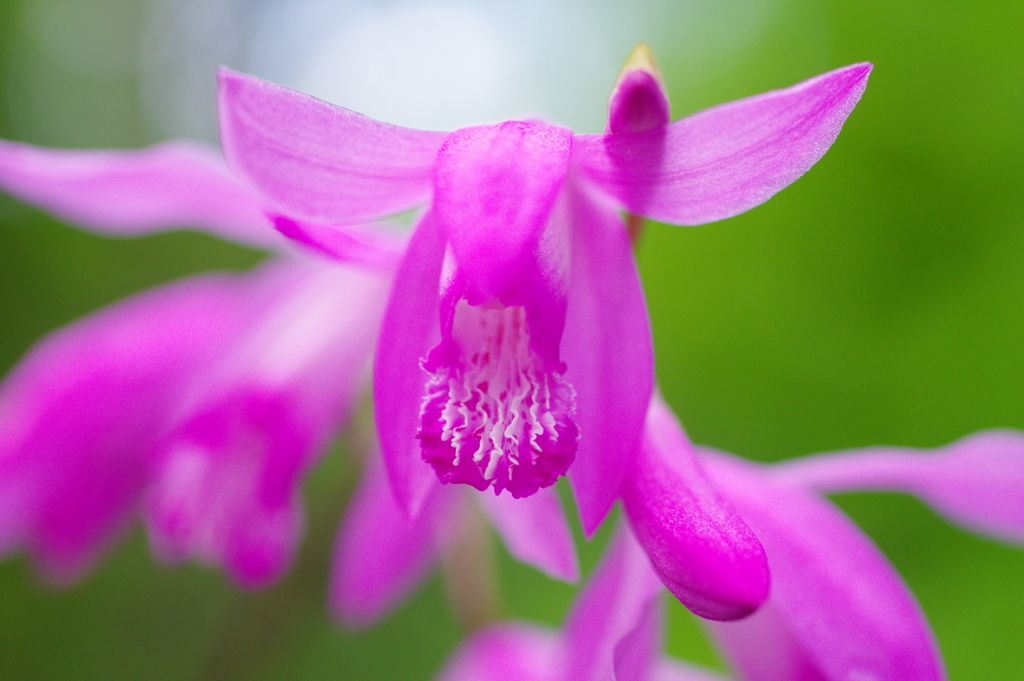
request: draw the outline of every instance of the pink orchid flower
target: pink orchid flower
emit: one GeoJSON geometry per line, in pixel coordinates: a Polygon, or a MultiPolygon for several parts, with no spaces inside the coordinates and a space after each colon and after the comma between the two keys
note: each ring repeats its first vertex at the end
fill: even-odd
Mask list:
{"type": "Polygon", "coordinates": [[[438,478],[526,498],[569,471],[586,532],[593,533],[614,501],[638,443],[652,387],[653,358],[647,313],[621,210],[679,224],[699,224],[732,216],[756,206],[800,176],[825,153],[865,87],[870,65],[857,63],[783,90],[717,107],[664,126],[668,106],[659,82],[642,68],[628,68],[614,94],[608,134],[583,136],[540,121],[512,121],[442,133],[395,127],[253,77],[222,70],[220,96],[222,140],[229,165],[277,212],[302,218],[308,228],[292,230],[292,236],[317,243],[329,224],[354,224],[426,204],[398,273],[385,316],[375,364],[376,419],[389,476],[402,506],[415,516],[432,490],[431,467],[438,478]],[[662,114],[649,115],[650,101],[663,103],[662,114]]]}
{"type": "Polygon", "coordinates": [[[380,338],[374,371],[376,418],[388,475],[401,507],[414,519],[434,493],[435,478],[526,499],[568,471],[586,534],[592,534],[620,493],[664,581],[687,607],[706,617],[731,620],[753,612],[768,594],[768,570],[757,539],[691,463],[668,462],[657,454],[662,442],[641,435],[653,385],[653,355],[645,303],[621,210],[679,224],[698,224],[732,216],[758,205],[796,179],[824,154],[862,93],[871,65],[848,66],[783,90],[716,107],[670,124],[668,99],[649,50],[641,45],[630,57],[611,95],[606,135],[581,135],[538,121],[512,121],[440,134],[391,126],[249,76],[222,70],[220,99],[222,138],[229,164],[274,210],[303,220],[286,234],[305,243],[324,244],[334,225],[361,222],[426,203],[396,278],[380,338]]]}
{"type": "MultiPolygon", "coordinates": [[[[142,510],[156,554],[172,562],[194,557],[221,567],[245,586],[263,586],[283,574],[294,552],[303,526],[299,490],[303,478],[352,408],[367,370],[396,252],[353,239],[346,254],[336,242],[333,255],[385,267],[381,270],[360,270],[285,252],[246,274],[204,274],[143,292],[59,329],[38,343],[0,385],[0,554],[28,550],[42,573],[53,582],[68,583],[80,577],[135,514],[142,510]]],[[[55,151],[0,140],[0,186],[13,195],[99,233],[128,236],[190,225],[244,244],[281,249],[287,242],[274,234],[257,198],[235,181],[216,151],[178,141],[138,151],[55,151]]]]}
{"type": "MultiPolygon", "coordinates": [[[[760,610],[742,621],[705,623],[739,680],[766,681],[876,679],[880,681],[940,681],[946,677],[935,639],[915,599],[892,566],[868,538],[833,505],[813,491],[892,490],[914,493],[952,521],[995,538],[1024,544],[1024,435],[1009,430],[978,433],[931,452],[901,448],[882,448],[809,456],[772,465],[756,465],[734,456],[702,448],[698,460],[723,496],[733,505],[762,541],[773,573],[772,595],[760,610]]],[[[524,623],[499,623],[478,631],[459,648],[439,677],[442,681],[608,681],[725,681],[721,675],[659,655],[662,628],[657,572],[628,528],[620,527],[605,557],[576,600],[560,633],[524,623]]]]}

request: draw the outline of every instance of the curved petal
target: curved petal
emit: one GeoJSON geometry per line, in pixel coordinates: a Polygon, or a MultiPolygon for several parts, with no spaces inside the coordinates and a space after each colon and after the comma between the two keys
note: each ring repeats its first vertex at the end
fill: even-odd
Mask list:
{"type": "Polygon", "coordinates": [[[825,154],[865,89],[871,64],[859,63],[824,74],[783,90],[774,91],[708,109],[661,128],[630,134],[578,135],[574,141],[573,158],[580,171],[629,211],[657,220],[682,225],[697,225],[734,216],[760,204],[798,178],[825,154]]]}
{"type": "Polygon", "coordinates": [[[535,494],[517,500],[508,495],[497,495],[484,492],[476,495],[484,511],[502,539],[510,554],[519,561],[534,566],[552,578],[575,583],[579,578],[578,560],[572,534],[556,490],[552,487],[539,489],[535,494]]]}
{"type": "Polygon", "coordinates": [[[580,435],[576,458],[569,473],[585,532],[591,536],[607,513],[618,494],[624,474],[636,451],[653,387],[653,346],[643,291],[624,224],[614,207],[575,183],[566,182],[564,207],[570,226],[572,260],[562,352],[567,366],[566,377],[576,390],[577,422],[580,435]]]}
{"type": "Polygon", "coordinates": [[[533,261],[533,249],[546,225],[567,173],[573,134],[565,129],[538,123],[508,121],[499,125],[461,129],[450,134],[439,151],[433,173],[434,195],[432,210],[450,244],[456,260],[468,280],[470,302],[504,298],[518,282],[521,270],[533,261]]]}
{"type": "Polygon", "coordinates": [[[198,143],[174,141],[139,150],[57,150],[0,140],[0,187],[23,201],[38,206],[68,222],[105,235],[128,236],[189,227],[198,228],[226,239],[261,248],[277,248],[282,243],[263,214],[259,201],[232,176],[218,152],[198,143]]]}
{"type": "Polygon", "coordinates": [[[284,236],[320,254],[338,262],[362,265],[390,271],[398,266],[406,241],[395,229],[385,225],[367,225],[337,226],[306,222],[276,214],[272,218],[274,228],[284,236]]]}
{"type": "Polygon", "coordinates": [[[431,191],[430,171],[446,133],[413,130],[383,123],[296,91],[222,68],[219,73],[219,109],[222,145],[230,167],[256,189],[277,212],[305,218],[315,222],[350,224],[367,222],[426,203],[431,191]]]}
{"type": "Polygon", "coordinates": [[[420,367],[420,360],[440,341],[439,320],[439,287],[445,245],[433,216],[427,212],[415,231],[395,279],[383,322],[374,365],[374,388],[376,425],[386,466],[399,504],[412,517],[418,513],[436,479],[430,467],[422,460],[420,442],[416,436],[419,427],[421,404],[429,375],[420,367]]]}
{"type": "Polygon", "coordinates": [[[79,578],[134,513],[139,495],[149,478],[152,449],[196,374],[208,369],[248,320],[242,305],[247,294],[238,277],[203,275],[134,296],[57,331],[38,343],[6,378],[0,391],[0,550],[7,551],[22,546],[32,554],[40,570],[52,581],[66,583],[79,578]]]}
{"type": "Polygon", "coordinates": [[[251,293],[250,324],[217,365],[209,370],[177,413],[177,426],[161,440],[145,509],[154,550],[165,560],[180,561],[192,556],[223,567],[244,587],[263,587],[277,579],[289,566],[302,531],[301,483],[355,403],[366,376],[388,282],[384,277],[353,269],[308,262],[273,261],[245,277],[251,293]]]}
{"type": "Polygon", "coordinates": [[[437,677],[438,681],[557,681],[553,671],[556,667],[557,639],[553,632],[539,627],[517,623],[500,623],[478,631],[465,641],[437,677]]]}
{"type": "MultiPolygon", "coordinates": [[[[354,627],[367,627],[389,611],[423,579],[437,557],[432,525],[447,521],[443,499],[430,498],[425,510],[413,522],[398,504],[391,489],[380,453],[374,450],[368,457],[359,486],[345,514],[336,539],[332,563],[329,602],[336,617],[344,624],[354,627]]],[[[444,491],[436,484],[435,495],[444,491]]]]}
{"type": "Polygon", "coordinates": [[[634,463],[624,481],[622,492],[623,504],[637,537],[665,585],[687,607],[699,616],[716,620],[735,620],[749,615],[767,598],[770,582],[767,562],[762,545],[729,504],[720,497],[704,475],[694,455],[692,446],[670,409],[659,396],[654,396],[649,408],[645,432],[634,463]]]}
{"type": "Polygon", "coordinates": [[[824,492],[834,492],[871,489],[900,491],[916,495],[950,520],[976,532],[1017,544],[1024,543],[1024,434],[1015,430],[977,432],[931,453],[910,448],[884,447],[816,455],[788,461],[778,465],[777,472],[788,479],[824,492]]]}
{"type": "Polygon", "coordinates": [[[732,502],[763,543],[772,573],[772,593],[766,605],[751,617],[736,623],[712,623],[708,625],[745,679],[752,681],[879,679],[906,681],[936,681],[946,678],[935,640],[917,603],[893,567],[867,537],[850,520],[826,500],[800,486],[784,482],[766,470],[736,457],[701,449],[701,464],[721,493],[732,502]]]}
{"type": "Polygon", "coordinates": [[[642,670],[649,669],[657,655],[660,634],[658,601],[661,586],[650,565],[648,558],[627,527],[624,523],[618,527],[603,559],[575,601],[564,625],[565,678],[577,681],[612,681],[618,669],[634,678],[642,670]]]}

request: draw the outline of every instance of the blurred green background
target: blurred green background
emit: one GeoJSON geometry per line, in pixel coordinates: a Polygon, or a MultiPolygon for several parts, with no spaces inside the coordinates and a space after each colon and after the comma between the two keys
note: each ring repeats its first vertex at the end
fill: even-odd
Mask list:
{"type": "MultiPolygon", "coordinates": [[[[937,446],[985,427],[1024,427],[1024,30],[1024,3],[890,0],[778,0],[762,13],[758,34],[727,55],[708,60],[668,40],[656,45],[677,117],[714,104],[790,84],[844,64],[870,59],[876,66],[866,93],[829,154],[802,179],[763,206],[737,218],[694,229],[650,224],[638,251],[654,324],[660,385],[694,440],[761,460],[874,444],[937,446]]],[[[153,564],[137,529],[82,584],[61,593],[39,583],[21,557],[0,563],[0,679],[429,679],[461,635],[436,578],[388,621],[368,633],[346,633],[330,622],[323,604],[330,540],[357,472],[343,437],[309,484],[310,528],[298,566],[281,586],[262,594],[239,593],[217,573],[196,566],[170,569],[153,564]]],[[[144,113],[136,70],[120,67],[135,55],[147,10],[144,0],[6,0],[0,4],[0,137],[56,146],[138,146],[163,138],[144,113]],[[105,45],[108,69],[73,68],[76,42],[105,45]],[[50,47],[31,30],[56,12],[72,30],[50,32],[50,47]],[[54,49],[72,56],[54,61],[54,49]]],[[[87,235],[0,195],[0,369],[7,370],[41,334],[133,291],[203,269],[249,267],[262,256],[191,232],[120,241],[87,235]]],[[[939,638],[952,679],[1024,679],[1024,553],[952,529],[919,503],[896,494],[857,494],[836,499],[878,542],[917,594],[939,638]]],[[[557,624],[573,592],[502,556],[500,576],[506,613],[557,624]]],[[[669,652],[714,666],[719,664],[690,615],[671,604],[669,652]]],[[[584,546],[584,567],[592,566],[598,546],[584,546]]]]}

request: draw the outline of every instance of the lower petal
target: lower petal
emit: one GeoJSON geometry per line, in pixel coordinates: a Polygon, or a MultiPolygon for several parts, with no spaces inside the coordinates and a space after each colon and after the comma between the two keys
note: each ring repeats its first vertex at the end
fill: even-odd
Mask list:
{"type": "Polygon", "coordinates": [[[507,495],[479,494],[478,499],[484,511],[502,539],[510,554],[519,561],[536,567],[552,578],[575,583],[579,578],[579,569],[573,537],[556,490],[549,486],[530,496],[517,500],[507,495]]]}
{"type": "Polygon", "coordinates": [[[557,666],[557,639],[553,632],[537,627],[522,624],[502,623],[477,632],[461,645],[459,649],[437,677],[438,681],[559,681],[553,671],[557,666]]]}
{"type": "Polygon", "coordinates": [[[764,545],[772,574],[772,594],[763,609],[744,621],[708,624],[743,678],[753,681],[790,681],[794,679],[898,679],[902,681],[940,681],[946,677],[935,639],[916,601],[896,571],[872,542],[844,515],[829,502],[802,487],[783,482],[764,469],[736,457],[702,449],[700,460],[718,490],[731,501],[764,545]]]}
{"type": "Polygon", "coordinates": [[[770,580],[767,562],[760,542],[728,503],[724,501],[708,481],[694,455],[692,446],[669,407],[656,394],[650,405],[645,433],[634,463],[623,484],[622,500],[632,526],[665,585],[687,607],[699,616],[716,620],[735,620],[749,615],[767,598],[770,580]]]}

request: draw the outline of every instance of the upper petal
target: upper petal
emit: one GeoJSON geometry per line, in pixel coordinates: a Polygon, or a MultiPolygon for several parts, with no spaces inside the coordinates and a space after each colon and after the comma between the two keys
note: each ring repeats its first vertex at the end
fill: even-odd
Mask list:
{"type": "Polygon", "coordinates": [[[871,65],[863,62],[832,71],[783,90],[774,91],[708,109],[663,127],[630,134],[578,135],[574,140],[573,159],[580,172],[617,200],[627,210],[660,221],[685,225],[695,225],[731,217],[759,205],[803,174],[828,150],[865,88],[871,65]]]}
{"type": "Polygon", "coordinates": [[[916,495],[951,520],[977,532],[1018,544],[1024,543],[1024,433],[1007,430],[977,432],[931,453],[910,448],[882,447],[817,455],[791,460],[778,465],[778,473],[793,481],[827,492],[873,489],[901,491],[916,495]]]}
{"type": "Polygon", "coordinates": [[[430,171],[446,133],[413,130],[386,124],[293,90],[221,68],[219,99],[221,139],[225,154],[233,170],[251,184],[276,211],[318,222],[349,224],[369,221],[425,203],[431,191],[430,171]]]}
{"type": "Polygon", "coordinates": [[[621,483],[639,442],[653,385],[653,347],[646,305],[629,238],[618,212],[607,200],[572,181],[565,186],[565,219],[570,223],[571,269],[562,353],[567,366],[566,377],[576,390],[577,421],[580,442],[570,475],[585,532],[590,536],[597,528],[619,494],[621,483]]]}
{"type": "Polygon", "coordinates": [[[654,396],[649,408],[645,432],[635,460],[624,481],[622,492],[623,504],[638,538],[666,586],[686,606],[701,617],[718,620],[734,620],[750,615],[767,597],[770,582],[767,562],[762,545],[731,506],[721,498],[704,475],[694,455],[692,446],[669,408],[659,396],[654,396]]]}
{"type": "Polygon", "coordinates": [[[609,113],[606,133],[622,133],[639,132],[664,126],[669,122],[670,108],[668,97],[651,48],[645,43],[639,43],[633,48],[613,88],[609,101],[609,113]]]}
{"type": "Polygon", "coordinates": [[[374,362],[374,389],[376,425],[387,470],[400,505],[411,516],[416,515],[436,481],[430,467],[422,460],[420,442],[416,437],[420,419],[421,404],[429,374],[421,368],[420,361],[439,340],[439,288],[445,244],[431,212],[424,215],[412,237],[396,276],[381,327],[380,338],[374,362]]]}
{"type": "Polygon", "coordinates": [[[181,281],[135,296],[59,330],[38,343],[6,378],[0,391],[0,551],[26,546],[45,575],[54,581],[65,582],[78,578],[134,512],[139,495],[149,479],[152,451],[194,376],[208,369],[248,320],[239,303],[247,294],[235,276],[204,276],[181,281]]]}
{"type": "Polygon", "coordinates": [[[257,198],[231,175],[218,152],[203,145],[184,141],[174,141],[139,150],[57,150],[0,140],[0,187],[20,199],[53,213],[67,222],[108,235],[136,235],[171,229],[195,227],[227,239],[262,248],[278,247],[282,241],[273,232],[257,198]]]}
{"type": "Polygon", "coordinates": [[[540,488],[535,494],[517,500],[509,495],[497,495],[484,492],[477,495],[481,506],[512,556],[520,561],[538,568],[552,578],[575,583],[579,578],[579,569],[574,541],[560,500],[554,487],[540,488]]]}
{"type": "Polygon", "coordinates": [[[772,593],[766,605],[751,617],[736,623],[712,623],[710,627],[743,677],[752,681],[789,681],[793,679],[935,681],[946,678],[937,645],[920,608],[894,568],[868,538],[850,520],[827,501],[802,487],[779,479],[768,471],[735,457],[701,449],[701,463],[720,492],[733,503],[764,545],[772,574],[772,593]]]}
{"type": "Polygon", "coordinates": [[[520,271],[531,264],[534,258],[533,250],[545,227],[567,172],[573,134],[565,129],[539,123],[509,121],[498,125],[457,130],[448,136],[438,154],[433,176],[434,188],[433,211],[452,248],[456,260],[467,278],[471,303],[505,297],[519,278],[520,271]]]}

